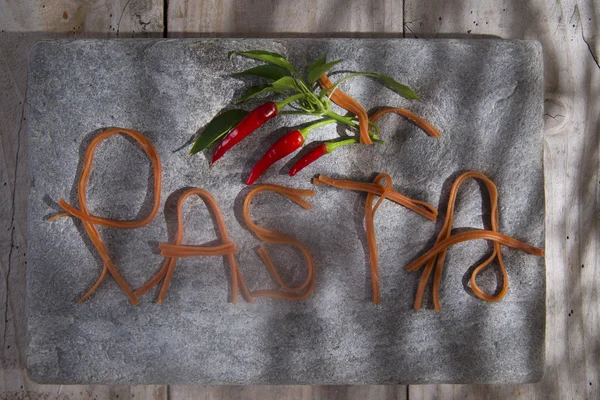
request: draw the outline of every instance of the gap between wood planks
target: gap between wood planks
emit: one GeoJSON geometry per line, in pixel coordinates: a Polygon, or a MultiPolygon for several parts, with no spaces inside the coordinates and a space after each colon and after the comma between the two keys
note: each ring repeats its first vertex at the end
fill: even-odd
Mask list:
{"type": "Polygon", "coordinates": [[[21,146],[21,132],[23,127],[24,117],[24,112],[27,99],[25,98],[22,105],[19,127],[17,133],[17,148],[15,156],[15,165],[13,183],[13,191],[11,197],[11,221],[9,226],[10,232],[10,243],[7,268],[5,282],[5,288],[6,292],[5,297],[5,307],[4,320],[5,318],[3,337],[3,344],[6,344],[6,337],[8,329],[8,323],[9,317],[8,313],[9,309],[9,284],[15,238],[15,224],[14,224],[16,209],[17,180],[19,168],[19,161],[21,146]]]}
{"type": "Polygon", "coordinates": [[[163,0],[163,38],[167,38],[168,34],[168,21],[169,17],[168,12],[169,0],[163,0]]]}

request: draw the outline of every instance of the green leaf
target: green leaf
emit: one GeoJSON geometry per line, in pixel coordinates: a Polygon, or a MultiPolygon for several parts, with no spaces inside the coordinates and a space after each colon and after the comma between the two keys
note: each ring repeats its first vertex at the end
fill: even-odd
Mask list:
{"type": "Polygon", "coordinates": [[[326,63],[326,57],[327,57],[326,55],[322,57],[314,61],[314,62],[309,65],[308,69],[308,73],[310,76],[310,71],[321,66],[322,65],[326,63]]]}
{"type": "Polygon", "coordinates": [[[409,100],[417,100],[423,102],[417,95],[414,91],[407,86],[400,83],[396,81],[392,78],[387,76],[375,73],[367,72],[359,72],[348,75],[341,79],[330,88],[323,88],[318,96],[322,96],[326,93],[333,89],[335,89],[344,81],[351,78],[359,76],[364,76],[376,78],[382,81],[385,86],[397,93],[403,97],[409,100]]]}
{"type": "Polygon", "coordinates": [[[255,76],[259,77],[273,80],[277,80],[287,76],[291,76],[290,72],[286,69],[276,65],[268,64],[263,64],[235,74],[233,75],[238,77],[247,76],[255,76]]]}
{"type": "Polygon", "coordinates": [[[407,86],[398,82],[391,77],[374,73],[369,73],[365,75],[368,76],[373,77],[382,81],[385,86],[397,93],[403,97],[409,100],[415,100],[422,101],[413,90],[407,86]]]}
{"type": "Polygon", "coordinates": [[[291,90],[298,91],[298,86],[297,88],[296,82],[294,78],[290,76],[286,76],[272,83],[273,88],[274,88],[282,90],[291,90]]]}
{"type": "Polygon", "coordinates": [[[323,57],[315,62],[309,66],[307,75],[308,81],[311,85],[317,81],[322,74],[328,71],[335,65],[341,62],[343,60],[338,60],[332,61],[328,63],[325,63],[326,59],[327,58],[323,57]]]}
{"type": "Polygon", "coordinates": [[[232,57],[235,55],[239,55],[255,59],[279,66],[291,72],[296,72],[292,64],[285,58],[281,55],[277,53],[260,50],[252,50],[250,51],[236,52],[232,53],[232,57]]]}
{"type": "Polygon", "coordinates": [[[203,150],[232,130],[248,113],[247,111],[236,109],[228,110],[218,115],[212,119],[194,143],[192,148],[190,151],[190,156],[203,150]]]}
{"type": "Polygon", "coordinates": [[[277,93],[284,94],[283,89],[277,88],[267,84],[268,85],[260,85],[252,86],[245,91],[235,103],[238,104],[246,101],[260,94],[267,93],[277,93]]]}

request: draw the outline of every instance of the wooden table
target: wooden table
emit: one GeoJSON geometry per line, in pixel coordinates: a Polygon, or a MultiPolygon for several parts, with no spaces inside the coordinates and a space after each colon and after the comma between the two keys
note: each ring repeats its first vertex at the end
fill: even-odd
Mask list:
{"type": "Polygon", "coordinates": [[[0,287],[2,346],[0,377],[0,397],[60,399],[73,398],[274,399],[385,399],[516,398],[600,398],[600,337],[599,302],[600,272],[598,256],[600,171],[598,161],[600,134],[600,5],[597,0],[566,1],[522,0],[477,1],[394,0],[292,0],[253,1],[249,0],[39,0],[0,0],[0,261],[2,280],[0,287]],[[543,44],[545,61],[545,138],[547,294],[546,375],[540,383],[519,385],[302,386],[61,386],[39,385],[29,380],[24,370],[25,326],[24,301],[27,234],[27,56],[33,42],[46,37],[204,37],[209,36],[412,37],[491,37],[537,39],[543,44]]]}

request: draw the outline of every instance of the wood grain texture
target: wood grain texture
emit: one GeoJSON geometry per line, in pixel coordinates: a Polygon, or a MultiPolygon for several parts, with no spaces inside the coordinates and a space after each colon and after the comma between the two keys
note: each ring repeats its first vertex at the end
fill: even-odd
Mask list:
{"type": "Polygon", "coordinates": [[[20,1],[8,0],[0,0],[0,23],[3,33],[40,33],[38,38],[47,37],[49,33],[69,34],[74,36],[113,37],[150,36],[162,36],[164,30],[163,21],[163,1],[153,0],[80,0],[24,0],[20,1]]]}
{"type": "Polygon", "coordinates": [[[297,34],[326,37],[333,36],[375,36],[385,34],[402,36],[402,1],[386,0],[363,1],[357,0],[301,0],[297,1],[281,0],[254,1],[216,0],[170,0],[168,7],[168,37],[195,36],[253,36],[291,36],[297,34]]]}
{"type": "Polygon", "coordinates": [[[410,399],[499,398],[600,398],[600,334],[598,298],[599,285],[598,244],[599,235],[598,198],[600,188],[598,157],[599,151],[600,69],[598,65],[600,5],[593,1],[513,1],[481,2],[476,0],[452,2],[406,0],[405,4],[407,36],[428,37],[478,35],[495,35],[505,38],[536,39],[542,43],[545,60],[545,128],[546,236],[547,293],[546,370],[544,379],[539,384],[521,385],[443,385],[409,386],[410,399]]]}
{"type": "Polygon", "coordinates": [[[24,370],[24,352],[26,344],[25,317],[25,278],[27,227],[27,75],[28,55],[31,47],[36,41],[50,37],[100,37],[163,36],[163,0],[118,0],[114,1],[36,0],[0,0],[0,121],[0,227],[0,270],[2,277],[0,288],[0,312],[4,312],[0,324],[2,353],[0,367],[0,398],[36,398],[53,399],[76,398],[131,398],[136,395],[141,398],[160,399],[166,398],[167,387],[163,386],[60,386],[38,385],[28,379],[24,370]]]}
{"type": "Polygon", "coordinates": [[[111,399],[136,400],[134,399],[167,400],[167,386],[159,385],[116,385],[112,386],[104,385],[39,385],[27,380],[22,388],[11,390],[6,390],[0,394],[0,398],[15,399],[65,400],[70,399],[88,400],[111,399]]]}
{"type": "Polygon", "coordinates": [[[362,400],[366,399],[381,400],[407,400],[407,386],[391,386],[377,385],[349,386],[264,386],[257,385],[247,386],[195,386],[175,385],[170,387],[169,394],[169,399],[184,400],[204,399],[209,400],[272,400],[362,400]]]}

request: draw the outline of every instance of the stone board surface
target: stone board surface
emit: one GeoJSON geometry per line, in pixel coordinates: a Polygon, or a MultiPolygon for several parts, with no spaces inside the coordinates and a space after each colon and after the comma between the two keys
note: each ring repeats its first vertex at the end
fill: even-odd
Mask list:
{"type": "MultiPolygon", "coordinates": [[[[40,42],[31,53],[29,93],[30,110],[29,141],[30,175],[28,272],[28,370],[34,380],[49,383],[354,384],[371,383],[479,383],[536,381],[544,369],[545,278],[544,259],[503,248],[510,281],[509,293],[500,303],[486,303],[469,294],[467,271],[488,254],[492,246],[482,241],[457,245],[449,251],[441,290],[442,313],[435,313],[429,300],[419,313],[411,309],[420,273],[407,273],[404,267],[430,247],[442,224],[450,184],[462,171],[479,170],[493,179],[499,188],[500,231],[537,246],[544,246],[544,198],[542,156],[542,53],[537,42],[490,40],[322,39],[195,39],[186,40],[68,40],[40,42]],[[303,303],[258,298],[254,304],[228,302],[230,292],[228,266],[222,257],[180,259],[165,304],[155,304],[156,289],[142,297],[140,305],[132,306],[110,276],[83,305],[76,301],[95,281],[103,268],[78,220],[66,217],[49,224],[44,219],[58,211],[55,201],[62,197],[76,206],[78,171],[86,145],[102,128],[122,127],[140,130],[156,144],[163,163],[162,211],[149,226],[131,231],[99,228],[114,262],[134,289],[154,275],[163,263],[156,246],[173,235],[174,205],[182,187],[196,186],[209,190],[219,202],[232,238],[239,245],[238,262],[250,290],[275,287],[255,251],[259,243],[244,227],[240,211],[248,170],[270,144],[305,117],[277,118],[232,150],[212,169],[208,168],[209,151],[190,158],[186,144],[221,109],[229,106],[251,80],[234,79],[230,74],[256,64],[253,60],[227,57],[232,50],[259,48],[285,53],[299,69],[326,53],[329,59],[345,59],[338,69],[372,71],[395,77],[415,89],[425,104],[405,101],[372,79],[358,77],[341,87],[370,109],[384,105],[409,108],[438,126],[443,134],[437,141],[396,115],[380,119],[385,146],[350,146],[341,149],[290,179],[287,175],[288,162],[279,162],[258,181],[317,190],[309,212],[275,195],[258,196],[252,210],[256,223],[293,234],[309,246],[317,264],[316,293],[303,303]],[[390,173],[396,190],[439,207],[441,217],[436,224],[396,204],[384,201],[375,219],[379,246],[382,305],[372,305],[363,220],[365,195],[309,184],[314,173],[368,181],[378,172],[390,173]]],[[[144,153],[124,136],[116,136],[99,145],[88,189],[89,207],[94,215],[131,219],[147,213],[151,205],[150,169],[144,153]]],[[[456,228],[487,226],[489,206],[479,183],[465,183],[457,200],[456,228]]],[[[185,243],[198,244],[215,241],[215,229],[203,203],[194,197],[185,204],[185,243]]],[[[297,252],[280,245],[267,247],[287,282],[301,283],[306,268],[297,252]]],[[[336,137],[342,131],[332,126],[311,133],[311,141],[336,137]]],[[[481,274],[480,285],[493,292],[496,276],[492,269],[481,274]]],[[[262,102],[257,100],[244,106],[249,109],[262,102]]]]}

